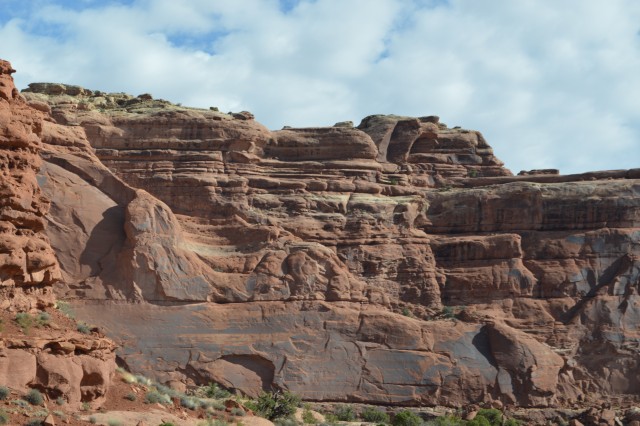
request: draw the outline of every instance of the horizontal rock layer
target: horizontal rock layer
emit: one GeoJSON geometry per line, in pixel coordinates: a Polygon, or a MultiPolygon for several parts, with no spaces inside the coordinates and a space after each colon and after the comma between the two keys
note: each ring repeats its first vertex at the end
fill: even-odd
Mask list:
{"type": "Polygon", "coordinates": [[[42,132],[44,162],[39,184],[52,203],[46,230],[58,257],[66,284],[58,288],[60,294],[76,298],[80,314],[105,327],[124,344],[121,356],[135,371],[154,371],[161,380],[205,383],[211,379],[253,395],[263,389],[288,388],[308,399],[361,401],[374,403],[459,405],[495,400],[523,406],[564,405],[608,400],[629,401],[638,399],[638,266],[640,219],[639,172],[619,171],[563,176],[544,169],[511,176],[479,132],[444,126],[437,117],[369,116],[356,129],[343,122],[329,128],[267,130],[249,114],[185,108],[145,95],[108,94],[65,85],[36,84],[23,94],[33,107],[50,113],[56,124],[45,122],[42,132]]]}

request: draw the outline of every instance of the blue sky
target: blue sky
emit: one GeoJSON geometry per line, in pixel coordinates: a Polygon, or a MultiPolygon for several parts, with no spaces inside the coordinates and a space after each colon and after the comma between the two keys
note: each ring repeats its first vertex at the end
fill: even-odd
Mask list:
{"type": "Polygon", "coordinates": [[[76,84],[97,90],[145,93],[196,107],[216,106],[225,111],[251,110],[267,127],[327,125],[346,120],[358,122],[368,114],[383,113],[418,116],[436,114],[448,125],[480,130],[512,172],[535,168],[558,168],[564,173],[604,169],[640,167],[640,2],[633,0],[517,0],[112,0],[0,0],[0,57],[9,60],[18,71],[14,76],[19,89],[34,81],[52,81],[76,84]]]}

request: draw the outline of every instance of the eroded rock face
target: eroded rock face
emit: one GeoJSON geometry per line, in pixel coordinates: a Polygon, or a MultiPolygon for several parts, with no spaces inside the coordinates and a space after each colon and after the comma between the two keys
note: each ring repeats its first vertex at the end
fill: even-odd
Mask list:
{"type": "Polygon", "coordinates": [[[246,112],[233,114],[179,107],[147,95],[106,94],[72,86],[35,83],[24,95],[30,104],[56,119],[43,125],[41,188],[53,202],[46,229],[60,262],[65,283],[57,291],[78,300],[78,313],[106,327],[123,345],[121,356],[130,367],[169,382],[205,383],[213,380],[251,395],[263,389],[287,388],[308,399],[458,406],[498,400],[505,404],[533,407],[637,400],[640,387],[638,346],[640,250],[640,171],[632,170],[564,176],[544,170],[510,175],[479,132],[444,126],[437,117],[369,116],[357,128],[341,122],[333,127],[269,131],[246,112]]]}
{"type": "MultiPolygon", "coordinates": [[[[44,231],[49,202],[40,189],[37,175],[42,163],[40,155],[41,139],[45,128],[63,128],[53,123],[45,114],[28,106],[15,87],[10,74],[14,71],[8,62],[0,60],[0,310],[14,317],[18,312],[27,314],[52,308],[56,301],[52,286],[61,279],[61,271],[49,239],[44,231]]],[[[112,341],[82,335],[74,330],[57,329],[45,337],[24,336],[20,339],[8,337],[8,331],[0,329],[0,384],[22,392],[29,388],[38,388],[52,398],[60,397],[71,403],[86,401],[100,402],[104,397],[115,368],[115,347],[112,341]]],[[[8,328],[6,321],[2,328],[8,328]]]]}

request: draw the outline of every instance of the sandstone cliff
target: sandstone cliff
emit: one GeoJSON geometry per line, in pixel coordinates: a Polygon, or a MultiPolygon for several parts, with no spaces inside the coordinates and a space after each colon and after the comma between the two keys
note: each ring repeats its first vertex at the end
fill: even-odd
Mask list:
{"type": "Polygon", "coordinates": [[[78,315],[104,327],[122,344],[121,356],[131,369],[153,375],[165,382],[217,382],[251,395],[263,389],[287,388],[310,400],[361,401],[382,404],[460,405],[495,401],[527,407],[637,401],[640,388],[638,265],[640,216],[640,173],[636,170],[561,176],[544,171],[512,175],[495,156],[480,132],[444,126],[437,117],[369,116],[356,128],[344,123],[328,128],[268,130],[249,114],[185,108],[144,95],[107,94],[74,86],[40,83],[22,93],[32,107],[51,115],[41,128],[43,166],[39,175],[40,187],[52,204],[45,227],[63,272],[57,294],[76,300],[78,315]]]}
{"type": "Polygon", "coordinates": [[[53,399],[59,398],[72,404],[83,402],[101,402],[110,383],[115,364],[114,343],[97,334],[85,335],[75,330],[75,325],[53,309],[56,301],[52,287],[61,277],[61,272],[49,239],[44,231],[49,202],[40,189],[36,175],[42,163],[40,156],[41,138],[46,126],[55,126],[46,115],[29,107],[14,86],[11,75],[14,71],[8,62],[0,60],[0,310],[0,384],[18,392],[24,392],[29,388],[39,389],[53,399]],[[36,315],[45,330],[30,329],[36,315]],[[21,329],[14,324],[16,318],[22,318],[21,329]]]}

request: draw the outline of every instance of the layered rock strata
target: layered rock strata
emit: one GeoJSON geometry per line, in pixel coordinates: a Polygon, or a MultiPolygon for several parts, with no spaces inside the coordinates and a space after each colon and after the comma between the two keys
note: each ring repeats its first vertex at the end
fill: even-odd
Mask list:
{"type": "Polygon", "coordinates": [[[48,319],[56,301],[52,287],[61,277],[61,271],[49,239],[44,231],[49,202],[40,189],[37,175],[42,163],[40,156],[41,140],[45,128],[57,126],[44,114],[29,107],[14,86],[11,74],[15,71],[7,61],[0,61],[0,307],[3,321],[0,333],[0,384],[21,392],[33,387],[42,390],[51,398],[61,398],[72,404],[76,403],[103,400],[115,367],[114,343],[96,335],[86,336],[76,331],[59,327],[53,328],[44,336],[40,333],[28,335],[27,325],[20,337],[11,336],[7,319],[15,317],[18,313],[29,315],[40,311],[48,319]]]}
{"type": "Polygon", "coordinates": [[[638,356],[640,185],[638,170],[564,176],[542,170],[511,176],[479,132],[444,126],[437,117],[369,116],[356,128],[344,123],[328,128],[268,130],[249,114],[185,108],[145,95],[108,94],[60,84],[34,84],[23,94],[33,107],[50,112],[58,126],[44,126],[40,185],[53,203],[46,227],[66,279],[57,291],[78,300],[78,313],[102,325],[123,343],[122,358],[133,370],[154,372],[161,381],[205,382],[212,380],[253,395],[262,389],[287,388],[311,400],[342,400],[389,404],[459,405],[496,400],[522,406],[542,406],[637,400],[640,387],[638,356]]]}

